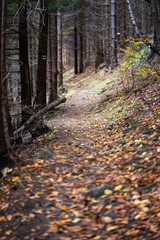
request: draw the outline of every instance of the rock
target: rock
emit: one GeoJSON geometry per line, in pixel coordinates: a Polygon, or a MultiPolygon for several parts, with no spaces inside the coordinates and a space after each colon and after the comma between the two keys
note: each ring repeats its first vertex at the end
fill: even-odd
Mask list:
{"type": "Polygon", "coordinates": [[[87,192],[82,194],[84,196],[96,197],[100,197],[100,196],[104,195],[104,190],[106,189],[113,190],[113,187],[110,185],[108,185],[106,184],[101,186],[95,187],[91,189],[87,192]]]}
{"type": "Polygon", "coordinates": [[[127,142],[123,139],[119,139],[116,143],[119,145],[125,145],[126,143],[127,142]]]}

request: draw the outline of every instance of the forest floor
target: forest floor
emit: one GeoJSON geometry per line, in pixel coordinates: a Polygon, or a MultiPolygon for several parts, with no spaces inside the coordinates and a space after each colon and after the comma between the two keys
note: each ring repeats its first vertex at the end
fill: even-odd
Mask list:
{"type": "Polygon", "coordinates": [[[17,152],[23,161],[20,165],[20,170],[14,170],[13,174],[1,180],[0,199],[0,239],[4,240],[31,239],[36,240],[40,239],[53,240],[81,240],[90,239],[97,240],[101,239],[112,240],[128,240],[132,239],[143,240],[160,239],[160,108],[160,86],[158,81],[139,91],[125,95],[122,87],[117,80],[117,75],[106,73],[103,69],[93,74],[92,70],[76,77],[70,76],[71,72],[65,74],[65,86],[68,90],[68,100],[46,116],[46,120],[52,128],[51,132],[34,140],[32,144],[21,147],[17,152]]]}

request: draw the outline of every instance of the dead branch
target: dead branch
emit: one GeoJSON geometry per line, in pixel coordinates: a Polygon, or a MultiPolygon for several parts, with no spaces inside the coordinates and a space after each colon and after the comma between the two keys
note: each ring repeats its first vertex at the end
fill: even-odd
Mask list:
{"type": "Polygon", "coordinates": [[[21,132],[25,129],[29,127],[32,122],[33,124],[33,121],[41,115],[42,115],[46,112],[55,107],[66,101],[66,99],[67,98],[63,97],[61,98],[57,100],[56,100],[45,107],[39,111],[35,114],[30,117],[20,128],[13,132],[14,137],[15,136],[20,132],[21,132]]]}

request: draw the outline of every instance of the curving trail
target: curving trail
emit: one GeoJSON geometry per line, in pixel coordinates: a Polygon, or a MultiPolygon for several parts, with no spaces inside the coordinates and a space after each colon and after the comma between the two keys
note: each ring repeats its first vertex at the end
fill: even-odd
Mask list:
{"type": "MultiPolygon", "coordinates": [[[[52,240],[84,240],[88,239],[125,240],[135,239],[140,240],[160,238],[158,215],[159,198],[160,190],[156,188],[156,179],[154,182],[151,174],[143,170],[146,166],[146,162],[145,158],[151,156],[151,152],[148,154],[138,155],[139,146],[135,140],[139,138],[140,128],[126,135],[124,133],[126,126],[125,120],[116,123],[110,123],[106,114],[96,112],[98,108],[99,98],[96,91],[77,87],[74,86],[75,93],[64,104],[60,105],[57,111],[48,119],[48,123],[52,126],[53,130],[50,134],[41,137],[23,151],[21,153],[21,157],[26,160],[27,166],[21,166],[21,173],[8,179],[2,187],[2,192],[6,193],[1,202],[2,213],[0,216],[0,239],[16,240],[23,239],[37,240],[41,239],[52,240]],[[5,187],[9,183],[10,189],[5,187]]],[[[156,147],[152,147],[152,156],[156,157],[156,147]]],[[[155,175],[158,180],[157,167],[155,173],[153,164],[152,169],[155,175]]],[[[144,119],[144,116],[139,115],[139,119],[144,119]]],[[[149,150],[151,146],[145,145],[149,150]]]]}

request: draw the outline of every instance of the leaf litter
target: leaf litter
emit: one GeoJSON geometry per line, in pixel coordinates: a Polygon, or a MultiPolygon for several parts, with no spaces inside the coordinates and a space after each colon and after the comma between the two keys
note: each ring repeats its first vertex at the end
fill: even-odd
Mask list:
{"type": "Polygon", "coordinates": [[[59,107],[60,111],[57,111],[48,118],[53,130],[48,134],[40,137],[19,152],[20,159],[25,160],[20,172],[15,172],[1,181],[0,198],[0,239],[57,239],[61,240],[80,239],[105,239],[109,240],[124,239],[135,239],[139,240],[154,239],[160,239],[160,158],[159,154],[160,144],[160,107],[157,102],[160,91],[159,85],[150,86],[145,92],[146,99],[137,97],[135,106],[128,107],[124,114],[113,113],[114,106],[128,105],[133,102],[133,96],[118,98],[111,103],[106,103],[106,109],[97,102],[93,89],[86,90],[77,88],[76,83],[72,87],[75,91],[66,103],[59,107]],[[93,110],[89,112],[90,106],[96,106],[93,110]]]}

